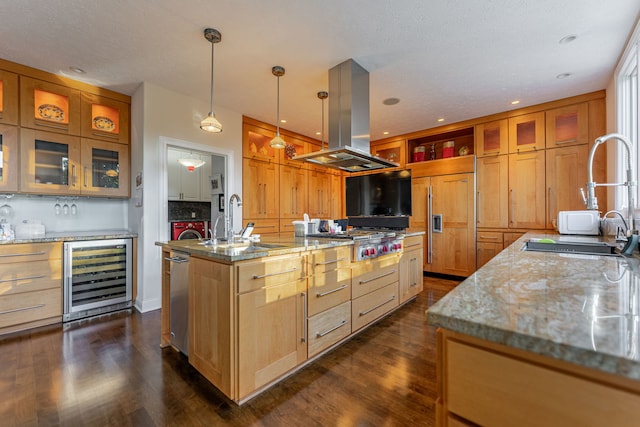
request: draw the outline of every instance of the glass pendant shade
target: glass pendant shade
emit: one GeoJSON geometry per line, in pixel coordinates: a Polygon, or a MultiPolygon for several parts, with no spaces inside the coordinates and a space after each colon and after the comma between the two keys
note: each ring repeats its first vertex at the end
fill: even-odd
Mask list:
{"type": "Polygon", "coordinates": [[[280,149],[284,148],[286,144],[285,143],[284,139],[281,137],[279,133],[270,141],[270,147],[280,149]]]}
{"type": "Polygon", "coordinates": [[[189,157],[187,158],[182,158],[178,160],[178,164],[179,163],[187,168],[187,170],[192,171],[204,165],[206,162],[200,159],[189,157]]]}
{"type": "Polygon", "coordinates": [[[210,112],[206,118],[201,121],[200,128],[205,131],[209,132],[216,133],[222,132],[222,126],[220,122],[216,118],[214,113],[210,112]]]}

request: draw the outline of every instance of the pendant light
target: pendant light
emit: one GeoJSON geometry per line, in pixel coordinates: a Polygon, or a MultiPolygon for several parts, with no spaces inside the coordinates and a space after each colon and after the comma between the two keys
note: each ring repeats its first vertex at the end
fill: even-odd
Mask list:
{"type": "Polygon", "coordinates": [[[281,76],[285,74],[285,69],[280,66],[273,66],[272,69],[272,74],[277,77],[277,120],[276,118],[277,128],[276,135],[270,142],[270,147],[280,149],[285,147],[285,142],[280,135],[279,122],[280,124],[279,113],[279,80],[281,76]]]}
{"type": "Polygon", "coordinates": [[[198,168],[202,166],[207,163],[206,162],[198,158],[193,157],[193,153],[190,153],[188,157],[178,159],[178,163],[182,164],[181,165],[186,167],[188,171],[192,172],[197,168],[198,168]]]}
{"type": "Polygon", "coordinates": [[[200,124],[200,128],[205,131],[215,133],[223,132],[221,123],[217,120],[213,111],[214,80],[214,48],[215,44],[221,41],[221,33],[215,29],[208,28],[204,30],[204,36],[211,44],[211,71],[210,104],[210,111],[205,119],[202,120],[200,124]]]}
{"type": "Polygon", "coordinates": [[[317,97],[322,100],[322,120],[321,125],[322,123],[321,130],[321,150],[325,150],[324,143],[325,115],[324,100],[328,98],[328,92],[324,91],[320,91],[317,93],[317,97]]]}

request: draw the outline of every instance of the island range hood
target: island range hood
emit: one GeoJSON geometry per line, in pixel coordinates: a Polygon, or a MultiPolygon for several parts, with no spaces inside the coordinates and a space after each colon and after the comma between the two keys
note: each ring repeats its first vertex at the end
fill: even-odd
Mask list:
{"type": "Polygon", "coordinates": [[[370,154],[369,86],[369,72],[351,59],[337,65],[329,70],[329,136],[328,149],[313,152],[296,156],[292,159],[351,172],[359,172],[400,166],[395,163],[370,154]]]}

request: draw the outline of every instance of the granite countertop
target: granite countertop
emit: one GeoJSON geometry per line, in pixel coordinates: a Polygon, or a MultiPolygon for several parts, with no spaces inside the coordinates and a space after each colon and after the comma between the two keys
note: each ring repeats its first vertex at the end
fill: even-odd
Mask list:
{"type": "Polygon", "coordinates": [[[137,237],[137,233],[133,233],[127,230],[99,230],[97,231],[62,232],[49,232],[45,233],[44,237],[26,238],[3,241],[0,242],[1,245],[8,244],[37,243],[49,242],[70,241],[97,240],[115,239],[124,238],[130,238],[137,237]]]}
{"type": "MultiPolygon", "coordinates": [[[[526,251],[521,250],[529,238],[546,238],[559,239],[558,235],[528,233],[500,253],[433,306],[427,312],[428,323],[450,330],[602,371],[640,380],[640,259],[636,256],[629,258],[613,256],[602,256],[526,251]]],[[[598,237],[572,236],[561,236],[567,240],[598,241],[598,237]]]]}
{"type": "Polygon", "coordinates": [[[236,243],[228,246],[225,241],[215,245],[205,245],[205,241],[201,241],[193,239],[167,241],[169,242],[156,242],[156,245],[173,250],[185,252],[191,255],[195,255],[221,261],[233,262],[271,256],[292,254],[315,249],[325,249],[340,246],[350,246],[354,242],[350,240],[321,238],[312,239],[288,236],[262,236],[260,241],[236,243]]]}

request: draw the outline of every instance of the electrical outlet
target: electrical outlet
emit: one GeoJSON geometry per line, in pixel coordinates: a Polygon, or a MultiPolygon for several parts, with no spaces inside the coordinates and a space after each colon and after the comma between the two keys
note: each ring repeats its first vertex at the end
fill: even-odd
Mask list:
{"type": "Polygon", "coordinates": [[[194,219],[192,218],[196,218],[196,213],[194,212],[191,213],[191,218],[194,219]]]}

